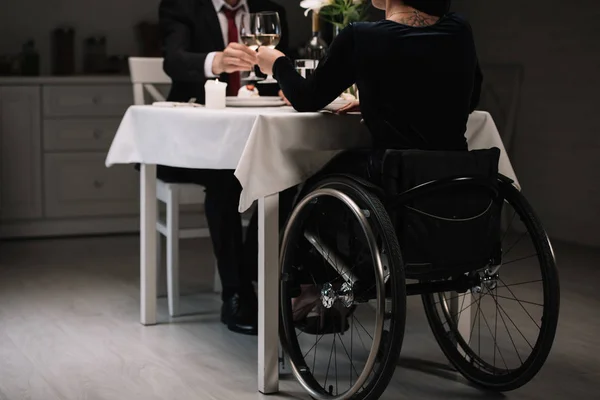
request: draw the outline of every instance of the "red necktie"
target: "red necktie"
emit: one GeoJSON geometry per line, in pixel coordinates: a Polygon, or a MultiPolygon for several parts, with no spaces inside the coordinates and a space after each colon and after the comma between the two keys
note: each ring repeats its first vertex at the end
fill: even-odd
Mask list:
{"type": "MultiPolygon", "coordinates": [[[[237,26],[235,22],[235,17],[239,9],[233,10],[224,7],[222,10],[227,18],[228,24],[228,43],[237,42],[239,41],[238,34],[238,30],[237,26]]],[[[229,74],[229,78],[228,82],[227,91],[228,96],[237,96],[241,85],[241,80],[240,72],[234,72],[229,74]]]]}

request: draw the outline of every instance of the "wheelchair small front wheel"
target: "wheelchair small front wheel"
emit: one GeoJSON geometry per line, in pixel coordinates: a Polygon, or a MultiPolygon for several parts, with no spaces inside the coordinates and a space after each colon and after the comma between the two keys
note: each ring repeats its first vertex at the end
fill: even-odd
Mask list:
{"type": "Polygon", "coordinates": [[[281,339],[295,377],[313,398],[321,400],[353,399],[372,400],[379,398],[393,376],[403,340],[406,311],[406,297],[404,273],[399,245],[391,221],[380,200],[354,179],[339,177],[323,180],[312,187],[297,205],[288,221],[281,244],[281,339]]]}
{"type": "Polygon", "coordinates": [[[500,199],[503,203],[502,211],[501,256],[496,265],[491,265],[468,274],[474,286],[463,293],[448,292],[424,295],[423,300],[428,321],[436,339],[444,353],[457,370],[470,381],[487,389],[502,392],[516,389],[527,383],[539,372],[546,360],[552,347],[558,323],[560,296],[559,279],[551,244],[539,220],[523,195],[510,184],[500,181],[500,199]]]}

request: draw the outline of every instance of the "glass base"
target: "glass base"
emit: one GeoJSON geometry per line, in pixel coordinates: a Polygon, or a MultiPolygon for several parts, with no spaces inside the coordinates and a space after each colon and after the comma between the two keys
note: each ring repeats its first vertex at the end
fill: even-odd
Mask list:
{"type": "Polygon", "coordinates": [[[257,83],[264,84],[273,83],[277,83],[277,80],[274,79],[273,76],[269,75],[266,79],[262,80],[259,82],[257,83]]]}
{"type": "Polygon", "coordinates": [[[259,77],[253,72],[247,76],[242,78],[241,80],[244,82],[254,81],[258,82],[264,80],[264,78],[259,77]]]}

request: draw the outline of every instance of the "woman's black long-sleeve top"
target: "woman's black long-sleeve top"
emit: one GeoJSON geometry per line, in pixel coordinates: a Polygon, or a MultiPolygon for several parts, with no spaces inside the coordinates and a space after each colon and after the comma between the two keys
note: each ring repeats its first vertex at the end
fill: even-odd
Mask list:
{"type": "Polygon", "coordinates": [[[316,111],[327,105],[355,82],[359,88],[361,112],[372,135],[374,148],[407,148],[431,150],[466,150],[465,134],[468,117],[479,101],[482,79],[471,28],[468,22],[458,14],[451,13],[442,17],[436,24],[426,27],[413,27],[386,20],[351,24],[338,35],[332,44],[326,58],[321,61],[316,71],[307,79],[302,78],[295,70],[293,63],[285,57],[278,58],[273,66],[274,74],[287,98],[298,111],[316,111]]]}

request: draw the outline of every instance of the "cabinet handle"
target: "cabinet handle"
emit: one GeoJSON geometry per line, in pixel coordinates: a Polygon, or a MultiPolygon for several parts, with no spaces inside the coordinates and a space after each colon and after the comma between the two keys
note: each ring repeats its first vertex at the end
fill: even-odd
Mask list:
{"type": "Polygon", "coordinates": [[[102,131],[100,130],[95,130],[94,129],[93,134],[94,139],[98,140],[100,139],[102,135],[102,131]]]}
{"type": "Polygon", "coordinates": [[[104,182],[103,181],[95,180],[94,183],[94,187],[98,189],[102,188],[104,186],[104,182]]]}
{"type": "Polygon", "coordinates": [[[99,96],[94,96],[92,100],[93,104],[98,105],[101,101],[101,97],[99,96]]]}

